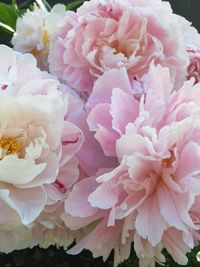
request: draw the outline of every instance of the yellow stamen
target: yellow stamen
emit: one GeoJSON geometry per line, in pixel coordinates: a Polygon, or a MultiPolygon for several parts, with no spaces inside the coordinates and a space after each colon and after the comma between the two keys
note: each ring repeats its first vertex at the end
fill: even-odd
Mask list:
{"type": "Polygon", "coordinates": [[[123,49],[123,48],[118,45],[114,47],[115,51],[114,54],[116,55],[117,54],[121,54],[119,53],[123,54],[126,58],[130,57],[128,55],[128,52],[123,49]]]}
{"type": "Polygon", "coordinates": [[[43,44],[45,47],[44,49],[40,50],[39,50],[35,48],[32,49],[31,52],[32,55],[37,56],[41,54],[47,54],[48,52],[49,39],[49,35],[47,31],[45,30],[43,31],[42,40],[43,44]]]}
{"type": "Polygon", "coordinates": [[[47,31],[45,30],[44,29],[43,36],[43,43],[46,47],[49,43],[49,35],[47,31]]]}
{"type": "Polygon", "coordinates": [[[0,140],[0,148],[2,151],[2,155],[0,155],[0,158],[2,158],[8,155],[17,154],[19,154],[20,150],[20,143],[18,139],[16,137],[2,136],[2,138],[0,140]]]}

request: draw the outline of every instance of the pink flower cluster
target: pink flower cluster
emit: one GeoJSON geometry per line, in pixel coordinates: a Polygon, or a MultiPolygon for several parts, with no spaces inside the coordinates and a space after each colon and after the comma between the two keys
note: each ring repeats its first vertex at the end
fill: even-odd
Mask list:
{"type": "Polygon", "coordinates": [[[0,251],[5,252],[37,245],[45,248],[51,245],[67,247],[75,240],[76,244],[67,253],[76,254],[88,248],[96,258],[102,255],[104,262],[114,250],[114,267],[129,257],[133,246],[142,267],[155,266],[155,262],[165,263],[165,258],[161,250],[166,249],[176,262],[183,265],[187,264],[187,254],[200,240],[200,46],[200,36],[187,20],[173,13],[169,4],[160,0],[91,0],[83,4],[76,12],[66,11],[59,5],[49,13],[36,7],[36,12],[30,10],[17,22],[17,28],[13,38],[14,50],[32,52],[33,55],[19,53],[3,45],[0,45],[0,191],[0,251]],[[46,67],[46,71],[41,71],[36,65],[36,58],[41,65],[46,67]],[[31,29],[32,39],[22,38],[31,29]],[[60,20],[55,27],[49,20],[57,21],[60,16],[60,20]],[[40,19],[36,28],[34,22],[38,15],[40,19]],[[33,57],[38,47],[42,47],[39,53],[33,57]]]}

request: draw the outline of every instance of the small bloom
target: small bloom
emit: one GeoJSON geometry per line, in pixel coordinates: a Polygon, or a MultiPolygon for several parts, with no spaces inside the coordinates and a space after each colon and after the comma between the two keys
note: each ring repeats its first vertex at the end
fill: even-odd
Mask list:
{"type": "Polygon", "coordinates": [[[14,49],[20,52],[27,53],[31,53],[37,58],[38,64],[42,69],[48,69],[48,65],[47,60],[49,49],[49,43],[54,33],[62,24],[62,19],[65,15],[65,6],[60,4],[55,5],[50,12],[45,9],[34,4],[34,10],[27,10],[25,14],[17,20],[16,31],[13,37],[12,42],[14,49]]]}

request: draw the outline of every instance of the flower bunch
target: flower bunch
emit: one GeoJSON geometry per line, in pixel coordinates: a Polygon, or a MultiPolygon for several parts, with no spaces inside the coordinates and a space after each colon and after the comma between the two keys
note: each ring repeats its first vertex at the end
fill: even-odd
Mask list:
{"type": "Polygon", "coordinates": [[[55,5],[49,12],[44,5],[35,5],[17,20],[15,32],[12,39],[13,49],[4,45],[0,45],[0,189],[0,203],[1,207],[0,224],[0,251],[6,252],[38,245],[45,248],[51,245],[62,246],[67,249],[75,240],[75,245],[67,251],[71,254],[78,254],[84,249],[90,250],[94,257],[102,256],[105,261],[114,250],[114,267],[128,258],[133,248],[139,259],[141,267],[155,266],[155,262],[165,263],[165,258],[161,250],[166,249],[176,262],[183,265],[187,264],[187,253],[200,241],[200,62],[200,36],[197,31],[186,19],[173,13],[169,3],[158,0],[91,0],[86,2],[76,11],[66,11],[62,4],[55,5]]]}

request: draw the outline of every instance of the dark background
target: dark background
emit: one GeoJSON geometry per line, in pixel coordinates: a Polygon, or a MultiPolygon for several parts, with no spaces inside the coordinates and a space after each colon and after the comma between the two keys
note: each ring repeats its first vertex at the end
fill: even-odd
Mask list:
{"type": "Polygon", "coordinates": [[[192,24],[199,30],[200,33],[200,0],[169,0],[174,11],[174,13],[176,13],[183,16],[193,23],[192,24]]]}

